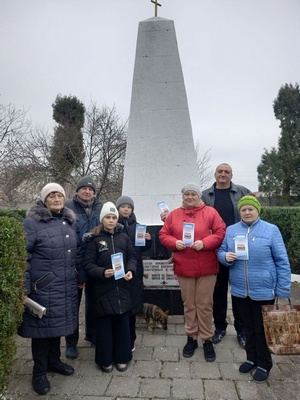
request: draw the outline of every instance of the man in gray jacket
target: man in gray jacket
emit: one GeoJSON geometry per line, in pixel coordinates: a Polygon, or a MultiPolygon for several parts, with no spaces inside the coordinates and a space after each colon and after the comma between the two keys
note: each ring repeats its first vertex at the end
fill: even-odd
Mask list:
{"type": "MultiPolygon", "coordinates": [[[[228,163],[223,163],[217,166],[214,174],[216,181],[210,188],[203,191],[202,195],[202,199],[206,205],[212,206],[216,209],[227,226],[231,225],[241,220],[237,208],[238,201],[251,191],[243,186],[232,183],[232,168],[228,163]]],[[[219,343],[226,334],[227,324],[227,304],[229,273],[229,268],[219,262],[219,271],[215,288],[214,293],[213,315],[215,327],[215,333],[212,340],[214,344],[219,343]]],[[[234,319],[234,326],[237,333],[237,339],[241,347],[245,347],[246,340],[243,326],[235,305],[234,298],[232,298],[232,307],[234,319]]]]}

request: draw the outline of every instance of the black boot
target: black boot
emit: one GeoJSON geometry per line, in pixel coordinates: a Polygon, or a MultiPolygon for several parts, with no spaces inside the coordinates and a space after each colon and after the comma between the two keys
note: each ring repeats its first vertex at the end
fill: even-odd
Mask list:
{"type": "Polygon", "coordinates": [[[32,378],[32,382],[33,388],[35,392],[41,395],[46,395],[50,390],[50,384],[45,374],[42,376],[34,377],[32,378]]]}
{"type": "Polygon", "coordinates": [[[192,337],[188,336],[186,345],[184,346],[183,351],[183,356],[187,358],[192,357],[194,353],[195,350],[198,346],[197,340],[193,339],[192,337]]]}

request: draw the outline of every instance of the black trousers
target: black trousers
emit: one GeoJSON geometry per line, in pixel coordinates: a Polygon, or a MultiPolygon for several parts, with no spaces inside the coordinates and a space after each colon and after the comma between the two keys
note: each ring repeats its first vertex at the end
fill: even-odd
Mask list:
{"type": "Polygon", "coordinates": [[[114,363],[119,364],[127,363],[132,359],[131,342],[129,322],[129,312],[123,314],[103,316],[96,319],[96,342],[95,361],[98,365],[106,367],[114,363]]]}
{"type": "Polygon", "coordinates": [[[39,377],[47,374],[48,367],[57,365],[61,362],[60,358],[61,354],[60,347],[60,337],[56,337],[52,338],[31,338],[31,347],[33,360],[34,364],[33,369],[33,377],[39,377]]]}
{"type": "Polygon", "coordinates": [[[130,331],[131,343],[131,349],[132,347],[133,349],[136,338],[136,316],[134,315],[130,315],[129,320],[130,331]]]}
{"type": "MultiPolygon", "coordinates": [[[[90,287],[87,282],[84,289],[85,295],[85,336],[93,341],[95,337],[95,319],[93,316],[91,304],[92,304],[91,299],[90,287]]],[[[66,336],[66,343],[67,347],[76,347],[78,343],[79,339],[79,310],[82,298],[83,293],[83,289],[78,288],[78,318],[77,327],[75,331],[71,335],[66,336]]]]}
{"type": "Polygon", "coordinates": [[[246,348],[247,360],[251,361],[258,366],[267,370],[268,372],[273,367],[272,358],[266,342],[261,307],[263,305],[267,305],[274,304],[274,299],[261,301],[252,300],[250,297],[242,298],[235,297],[237,307],[243,319],[243,324],[245,329],[246,339],[246,348]]]}
{"type": "MultiPolygon", "coordinates": [[[[213,302],[213,317],[216,330],[226,330],[228,324],[227,319],[228,298],[229,272],[229,268],[220,263],[219,264],[219,272],[217,275],[217,279],[214,291],[213,302]]],[[[234,326],[237,333],[244,333],[244,329],[241,317],[239,312],[236,306],[236,302],[234,296],[231,296],[232,302],[232,308],[234,320],[234,326]]]]}

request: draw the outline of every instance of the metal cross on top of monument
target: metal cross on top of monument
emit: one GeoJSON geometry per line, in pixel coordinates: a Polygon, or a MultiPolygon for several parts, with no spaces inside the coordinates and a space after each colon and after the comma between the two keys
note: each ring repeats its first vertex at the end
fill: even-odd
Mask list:
{"type": "Polygon", "coordinates": [[[161,4],[158,3],[157,0],[151,0],[151,2],[155,4],[155,17],[157,17],[157,13],[158,7],[159,5],[161,8],[161,4]]]}

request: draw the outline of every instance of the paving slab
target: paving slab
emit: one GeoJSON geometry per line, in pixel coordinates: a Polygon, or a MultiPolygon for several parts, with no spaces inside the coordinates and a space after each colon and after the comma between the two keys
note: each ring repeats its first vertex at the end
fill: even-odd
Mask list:
{"type": "MultiPolygon", "coordinates": [[[[233,326],[229,325],[226,335],[220,344],[215,345],[216,361],[208,364],[204,359],[202,345],[197,349],[193,357],[187,359],[182,356],[182,349],[186,342],[186,337],[184,331],[184,321],[182,316],[169,316],[169,330],[155,329],[152,333],[148,332],[145,323],[138,319],[136,349],[127,371],[122,373],[114,369],[112,373],[108,374],[103,373],[94,361],[94,349],[88,342],[83,339],[84,325],[83,317],[84,311],[84,304],[82,304],[80,315],[80,327],[79,358],[75,360],[67,360],[75,369],[75,374],[67,377],[52,373],[47,374],[52,388],[50,393],[42,398],[46,400],[148,400],[152,399],[159,400],[165,399],[176,400],[262,400],[266,399],[275,400],[300,400],[300,356],[273,356],[274,365],[271,371],[268,382],[261,384],[254,383],[251,375],[240,375],[238,371],[239,366],[245,359],[245,352],[238,344],[233,326]]],[[[5,400],[33,400],[41,397],[34,392],[31,385],[32,362],[30,340],[17,337],[17,351],[5,400]]],[[[292,303],[300,305],[300,283],[294,282],[292,286],[292,303]]],[[[65,347],[64,339],[62,339],[62,360],[67,361],[64,357],[65,347]]],[[[232,315],[230,308],[228,315],[232,315]]],[[[229,308],[231,306],[229,295],[229,308]]]]}

